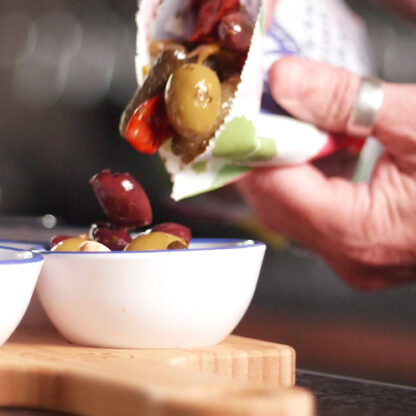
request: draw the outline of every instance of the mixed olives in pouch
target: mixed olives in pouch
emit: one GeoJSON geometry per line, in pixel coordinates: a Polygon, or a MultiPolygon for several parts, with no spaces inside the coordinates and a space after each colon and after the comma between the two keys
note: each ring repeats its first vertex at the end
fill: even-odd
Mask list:
{"type": "Polygon", "coordinates": [[[273,142],[266,139],[257,139],[255,131],[255,119],[259,112],[263,84],[262,63],[262,41],[264,28],[261,0],[141,0],[136,18],[137,26],[137,42],[136,71],[138,87],[122,115],[119,128],[121,134],[138,151],[150,155],[158,152],[173,181],[172,199],[178,200],[218,188],[237,179],[254,165],[272,159],[274,155],[273,142]]]}

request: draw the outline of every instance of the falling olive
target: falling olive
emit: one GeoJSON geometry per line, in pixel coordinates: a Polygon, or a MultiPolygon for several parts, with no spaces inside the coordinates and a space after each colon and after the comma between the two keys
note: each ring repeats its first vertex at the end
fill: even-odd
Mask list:
{"type": "Polygon", "coordinates": [[[219,113],[221,104],[221,89],[220,82],[216,73],[206,66],[196,63],[188,63],[176,68],[170,76],[166,85],[165,94],[166,107],[169,120],[174,129],[183,137],[189,139],[204,137],[208,136],[214,132],[215,122],[219,113]]]}
{"type": "Polygon", "coordinates": [[[127,251],[138,251],[161,250],[166,250],[171,243],[178,242],[185,247],[187,246],[186,242],[181,238],[174,235],[162,232],[156,231],[146,234],[142,234],[138,236],[129,243],[125,249],[127,251]]]}
{"type": "Polygon", "coordinates": [[[112,223],[120,227],[127,227],[138,228],[152,223],[152,209],[146,193],[137,180],[128,173],[117,173],[113,174],[110,170],[105,169],[93,176],[89,182],[103,210],[112,223]]]}

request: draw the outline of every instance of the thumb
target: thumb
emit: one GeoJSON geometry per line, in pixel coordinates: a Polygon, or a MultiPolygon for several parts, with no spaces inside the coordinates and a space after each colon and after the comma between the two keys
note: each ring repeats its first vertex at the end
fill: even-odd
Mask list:
{"type": "MultiPolygon", "coordinates": [[[[297,57],[288,57],[276,61],[269,73],[271,91],[275,99],[280,105],[297,118],[311,123],[327,131],[343,133],[348,133],[347,122],[356,99],[361,79],[356,75],[340,68],[335,68],[325,64],[297,57]]],[[[384,98],[382,106],[376,118],[373,133],[392,155],[398,158],[410,160],[416,165],[416,85],[402,85],[385,83],[383,86],[384,98]]]]}

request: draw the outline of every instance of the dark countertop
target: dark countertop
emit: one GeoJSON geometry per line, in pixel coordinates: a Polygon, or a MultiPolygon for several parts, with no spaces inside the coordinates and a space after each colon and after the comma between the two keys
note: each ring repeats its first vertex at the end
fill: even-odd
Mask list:
{"type": "MultiPolygon", "coordinates": [[[[338,376],[301,370],[297,370],[297,385],[307,388],[317,396],[318,416],[374,416],[378,415],[391,416],[416,415],[416,388],[338,376]]],[[[38,410],[2,408],[0,412],[0,416],[71,416],[68,414],[38,410]]]]}
{"type": "Polygon", "coordinates": [[[416,388],[351,378],[330,375],[298,370],[297,373],[297,385],[307,388],[317,396],[318,416],[373,416],[377,415],[390,416],[416,415],[416,388]]]}

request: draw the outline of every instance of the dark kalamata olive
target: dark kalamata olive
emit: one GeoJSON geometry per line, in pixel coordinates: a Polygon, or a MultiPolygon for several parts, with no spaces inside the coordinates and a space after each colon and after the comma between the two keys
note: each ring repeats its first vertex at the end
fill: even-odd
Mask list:
{"type": "Polygon", "coordinates": [[[110,223],[101,222],[99,223],[94,223],[90,226],[89,235],[90,239],[98,242],[106,246],[113,251],[122,251],[128,244],[132,240],[128,230],[125,228],[118,228],[110,223]]]}
{"type": "Polygon", "coordinates": [[[191,230],[187,227],[183,225],[177,223],[171,222],[167,223],[163,223],[156,225],[152,227],[152,232],[158,231],[174,235],[183,239],[188,245],[190,241],[192,236],[191,235],[191,230]]]}
{"type": "Polygon", "coordinates": [[[236,73],[240,74],[246,61],[247,53],[242,53],[222,48],[221,49],[212,65],[220,76],[221,81],[225,80],[231,76],[236,73]]]}
{"type": "Polygon", "coordinates": [[[120,227],[138,228],[143,226],[148,225],[152,222],[152,209],[148,198],[145,192],[139,183],[128,173],[120,173],[112,174],[110,170],[105,170],[93,176],[90,180],[90,184],[104,212],[109,217],[110,221],[120,227]]]}
{"type": "Polygon", "coordinates": [[[120,134],[124,137],[127,126],[133,114],[140,105],[149,99],[163,93],[165,88],[166,83],[171,73],[185,62],[186,62],[186,54],[180,50],[167,50],[162,52],[154,66],[150,70],[142,86],[138,88],[122,114],[119,127],[120,134]]]}
{"type": "Polygon", "coordinates": [[[50,241],[50,248],[54,247],[55,246],[62,241],[63,241],[67,239],[71,238],[71,236],[65,235],[56,235],[58,236],[53,236],[50,241]]]}
{"type": "Polygon", "coordinates": [[[221,88],[219,79],[215,71],[204,65],[196,63],[188,63],[181,66],[173,71],[167,82],[165,92],[165,98],[167,114],[169,121],[177,133],[185,138],[190,139],[210,137],[214,130],[213,129],[215,122],[220,110],[221,96],[221,88]]]}
{"type": "Polygon", "coordinates": [[[225,48],[239,52],[246,53],[248,50],[250,45],[254,27],[253,21],[248,13],[243,9],[240,11],[227,14],[222,19],[218,27],[218,34],[221,46],[225,48]]]}

